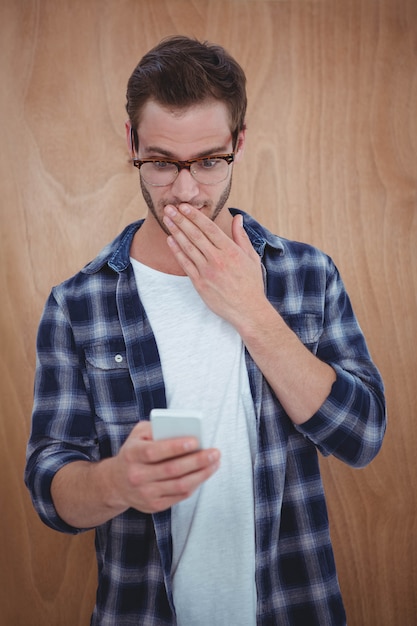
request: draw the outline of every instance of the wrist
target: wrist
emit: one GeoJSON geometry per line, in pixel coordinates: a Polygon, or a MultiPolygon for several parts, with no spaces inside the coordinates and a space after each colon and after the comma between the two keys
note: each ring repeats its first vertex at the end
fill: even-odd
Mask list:
{"type": "Polygon", "coordinates": [[[253,302],[253,305],[245,311],[245,315],[241,315],[238,319],[235,326],[246,346],[255,345],[265,342],[265,337],[272,334],[275,338],[282,330],[288,330],[287,326],[282,318],[266,298],[257,302],[253,302]]]}
{"type": "Polygon", "coordinates": [[[100,498],[103,504],[113,516],[117,515],[129,508],[129,504],[123,496],[123,488],[122,481],[118,479],[120,475],[119,462],[118,456],[114,456],[98,462],[92,470],[97,472],[93,482],[97,485],[97,487],[100,492],[100,498]]]}

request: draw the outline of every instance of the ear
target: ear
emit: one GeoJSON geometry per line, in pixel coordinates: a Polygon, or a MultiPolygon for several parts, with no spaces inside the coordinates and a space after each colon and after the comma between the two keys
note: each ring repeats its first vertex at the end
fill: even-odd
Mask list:
{"type": "Polygon", "coordinates": [[[235,151],[235,156],[234,161],[236,162],[240,161],[243,155],[246,137],[246,125],[244,125],[243,129],[240,131],[237,140],[237,147],[235,151]]]}
{"type": "Polygon", "coordinates": [[[136,156],[136,154],[135,147],[133,143],[132,130],[131,124],[129,120],[125,121],[125,125],[126,139],[129,152],[132,158],[136,156]]]}

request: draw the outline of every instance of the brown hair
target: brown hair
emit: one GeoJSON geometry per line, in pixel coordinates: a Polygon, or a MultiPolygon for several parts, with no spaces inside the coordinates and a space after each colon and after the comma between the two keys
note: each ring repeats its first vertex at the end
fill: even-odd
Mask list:
{"type": "Polygon", "coordinates": [[[146,102],[151,99],[164,106],[183,108],[200,103],[208,98],[212,98],[222,101],[228,106],[234,145],[240,131],[244,129],[247,100],[245,87],[246,77],[241,67],[226,51],[223,47],[183,36],[173,36],[163,40],[143,57],[129,78],[126,96],[126,108],[131,124],[136,149],[138,149],[137,129],[142,109],[146,102]]]}

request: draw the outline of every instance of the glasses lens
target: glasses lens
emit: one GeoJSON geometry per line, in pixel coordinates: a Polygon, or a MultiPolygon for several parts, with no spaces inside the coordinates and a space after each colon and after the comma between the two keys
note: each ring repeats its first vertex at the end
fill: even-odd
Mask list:
{"type": "Polygon", "coordinates": [[[226,160],[219,158],[210,158],[197,161],[191,165],[191,173],[196,180],[204,184],[215,184],[221,182],[227,178],[229,165],[226,160]]]}
{"type": "Polygon", "coordinates": [[[171,184],[176,178],[178,170],[175,164],[163,161],[158,161],[154,162],[143,163],[140,168],[140,172],[143,179],[148,184],[156,186],[163,186],[171,184]]]}

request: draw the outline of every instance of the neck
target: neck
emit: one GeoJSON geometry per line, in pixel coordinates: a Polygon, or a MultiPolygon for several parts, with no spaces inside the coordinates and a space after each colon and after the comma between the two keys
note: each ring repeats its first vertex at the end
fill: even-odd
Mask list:
{"type": "Polygon", "coordinates": [[[179,276],[186,275],[177,262],[167,243],[167,235],[158,224],[154,225],[148,216],[136,233],[131,244],[130,255],[136,260],[158,271],[179,276]]]}

